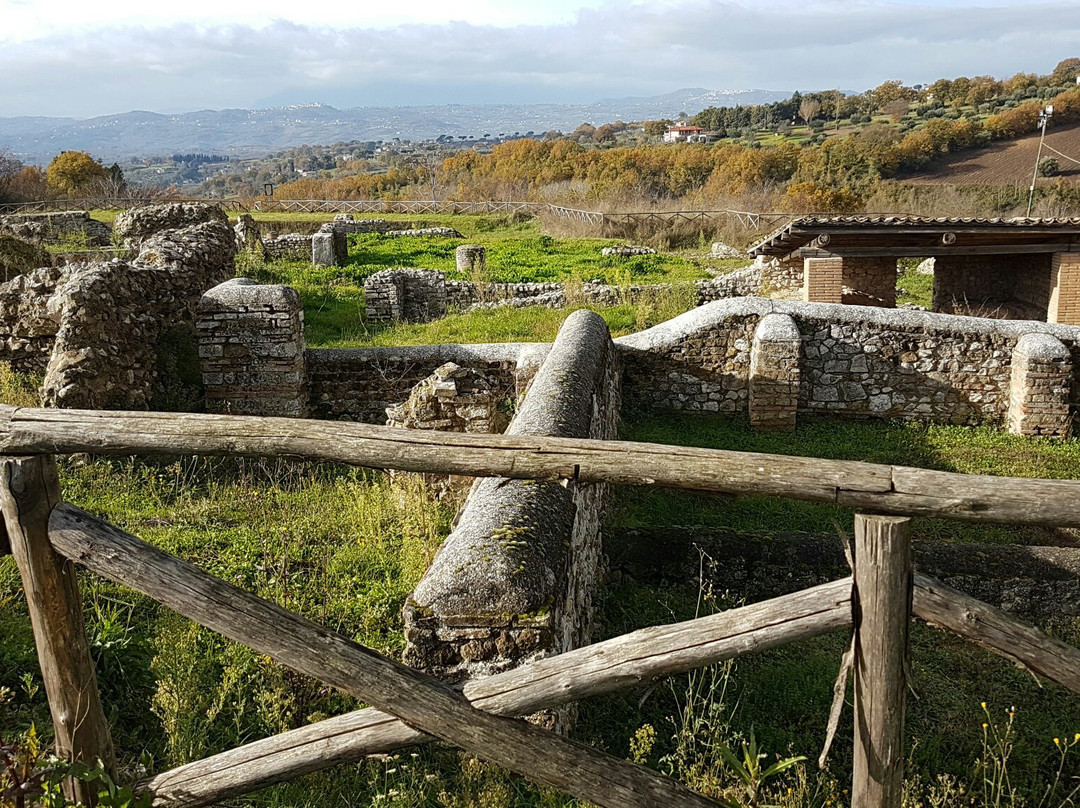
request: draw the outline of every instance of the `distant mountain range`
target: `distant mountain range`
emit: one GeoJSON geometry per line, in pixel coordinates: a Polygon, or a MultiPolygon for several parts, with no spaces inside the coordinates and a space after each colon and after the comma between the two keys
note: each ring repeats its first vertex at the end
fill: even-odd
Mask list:
{"type": "Polygon", "coordinates": [[[608,99],[589,104],[503,104],[336,108],[318,103],[257,110],[236,109],[210,110],[171,115],[139,111],[85,119],[38,117],[0,118],[0,147],[9,147],[26,163],[45,163],[62,150],[83,150],[109,162],[128,158],[194,152],[253,157],[296,146],[359,140],[423,140],[445,135],[473,137],[554,130],[570,132],[584,121],[597,125],[618,120],[633,121],[675,118],[681,111],[692,115],[708,107],[767,103],[790,97],[790,93],[759,90],[708,90],[694,87],[659,96],[608,99]]]}

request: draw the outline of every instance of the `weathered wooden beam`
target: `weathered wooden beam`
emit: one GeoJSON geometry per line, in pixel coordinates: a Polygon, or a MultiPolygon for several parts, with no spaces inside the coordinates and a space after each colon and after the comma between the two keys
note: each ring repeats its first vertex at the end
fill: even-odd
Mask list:
{"type": "Polygon", "coordinates": [[[1057,682],[1080,695],[1080,650],[1057,640],[1001,610],[950,587],[926,575],[915,574],[913,610],[915,616],[931,624],[951,631],[1038,674],[1057,682]]]}
{"type": "Polygon", "coordinates": [[[630,442],[524,436],[482,435],[399,429],[364,424],[264,417],[115,411],[89,411],[0,407],[0,454],[169,454],[276,456],[341,462],[366,467],[449,474],[527,479],[562,479],[782,497],[830,503],[867,511],[988,522],[1080,527],[1080,481],[1029,479],[960,474],[869,463],[630,442]]]}
{"type": "Polygon", "coordinates": [[[909,518],[855,514],[854,571],[855,590],[854,695],[855,734],[851,808],[900,808],[902,798],[904,747],[905,678],[912,595],[912,559],[909,518]]]}
{"type": "Polygon", "coordinates": [[[54,511],[49,526],[53,547],[68,558],[102,576],[140,592],[204,626],[370,704],[427,733],[506,768],[601,806],[650,805],[716,806],[714,802],[650,770],[565,739],[526,722],[495,715],[473,707],[463,695],[438,680],[398,663],[267,601],[236,588],[72,506],[63,504],[54,511]]]}
{"type": "MultiPolygon", "coordinates": [[[[847,578],[782,597],[677,624],[648,628],[531,663],[511,671],[466,682],[464,693],[474,706],[502,715],[522,715],[736,657],[806,639],[851,626],[851,579],[847,578]]],[[[155,796],[155,804],[192,807],[226,799],[331,766],[432,739],[388,715],[370,708],[326,720],[259,741],[154,776],[143,787],[155,796]]]]}
{"type": "MultiPolygon", "coordinates": [[[[93,766],[100,758],[110,775],[115,775],[115,756],[109,727],[101,704],[94,666],[90,651],[74,565],[55,553],[49,541],[49,518],[60,502],[58,478],[52,456],[4,459],[0,465],[0,501],[7,535],[26,597],[40,667],[54,727],[57,756],[65,760],[93,766]]],[[[96,784],[70,778],[65,781],[64,791],[68,799],[90,804],[97,795],[96,784]]]]}

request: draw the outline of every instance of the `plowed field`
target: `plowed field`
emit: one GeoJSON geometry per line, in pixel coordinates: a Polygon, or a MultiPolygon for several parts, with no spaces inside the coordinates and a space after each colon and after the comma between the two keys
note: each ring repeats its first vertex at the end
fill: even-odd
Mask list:
{"type": "MultiPolygon", "coordinates": [[[[907,178],[910,182],[940,183],[996,186],[1029,185],[1033,174],[1040,136],[1036,133],[1027,137],[997,144],[975,151],[967,151],[938,162],[934,167],[907,178]]],[[[1061,168],[1059,178],[1071,183],[1080,183],[1080,164],[1051,151],[1049,147],[1080,162],[1080,125],[1073,125],[1059,129],[1048,128],[1042,158],[1053,157],[1057,159],[1061,168]]],[[[1052,180],[1040,177],[1040,181],[1047,182],[1052,180]]]]}

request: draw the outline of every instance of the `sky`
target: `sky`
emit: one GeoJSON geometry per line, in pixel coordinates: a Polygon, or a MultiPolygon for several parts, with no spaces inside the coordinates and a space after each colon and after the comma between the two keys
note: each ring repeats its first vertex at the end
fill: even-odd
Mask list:
{"type": "Polygon", "coordinates": [[[607,98],[664,94],[680,88],[861,91],[894,78],[913,84],[962,75],[1008,76],[1020,71],[1048,73],[1060,59],[1080,55],[1080,3],[1075,0],[575,0],[422,0],[307,4],[293,0],[184,0],[180,3],[137,1],[0,0],[0,117],[25,116],[89,117],[135,110],[174,112],[235,107],[254,108],[318,102],[340,107],[457,103],[582,103],[607,98]]]}

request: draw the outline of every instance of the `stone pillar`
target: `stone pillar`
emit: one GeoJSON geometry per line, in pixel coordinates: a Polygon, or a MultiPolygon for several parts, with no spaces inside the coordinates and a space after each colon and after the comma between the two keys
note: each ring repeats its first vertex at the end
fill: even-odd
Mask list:
{"type": "Polygon", "coordinates": [[[1080,325],[1080,253],[1054,253],[1052,261],[1051,283],[1052,285],[1047,322],[1071,325],[1080,325]]]}
{"type": "Polygon", "coordinates": [[[484,273],[486,269],[486,248],[479,245],[462,245],[457,247],[455,253],[457,270],[468,278],[475,272],[484,273]]]}
{"type": "Polygon", "coordinates": [[[383,270],[369,276],[364,282],[365,320],[370,323],[393,323],[402,320],[402,300],[404,293],[399,271],[394,270],[383,270]]]}
{"type": "Polygon", "coordinates": [[[1018,340],[1012,355],[1008,421],[1009,431],[1017,435],[1056,437],[1068,437],[1071,431],[1070,394],[1073,367],[1069,350],[1061,341],[1048,334],[1026,334],[1018,340]]]}
{"type": "Polygon", "coordinates": [[[199,301],[197,326],[207,409],[210,413],[304,417],[308,415],[303,310],[298,293],[290,287],[280,285],[264,286],[245,278],[238,278],[210,289],[199,301]]]}
{"type": "Polygon", "coordinates": [[[833,303],[841,303],[843,298],[843,276],[844,262],[842,257],[831,257],[829,258],[805,258],[804,263],[804,299],[808,302],[833,303]]]}
{"type": "Polygon", "coordinates": [[[329,224],[323,226],[312,238],[312,263],[316,266],[343,266],[347,263],[348,253],[347,235],[344,228],[329,224]]]}
{"type": "Polygon", "coordinates": [[[800,380],[801,336],[793,318],[786,314],[772,313],[761,318],[754,335],[750,352],[749,408],[750,423],[755,430],[788,431],[795,429],[800,380]]]}

